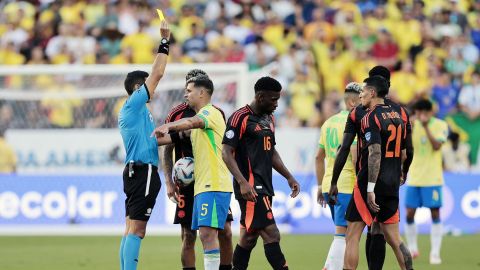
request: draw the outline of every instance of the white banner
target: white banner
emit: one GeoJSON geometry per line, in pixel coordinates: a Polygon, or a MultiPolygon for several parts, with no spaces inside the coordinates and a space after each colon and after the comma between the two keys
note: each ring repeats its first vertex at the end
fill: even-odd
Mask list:
{"type": "MultiPolygon", "coordinates": [[[[120,134],[117,129],[79,129],[57,130],[50,129],[46,130],[9,130],[6,135],[7,142],[16,150],[18,161],[17,168],[19,173],[83,173],[87,174],[102,173],[117,173],[122,171],[125,152],[120,134]]],[[[294,173],[312,172],[314,168],[314,158],[317,147],[318,135],[318,129],[276,129],[276,135],[277,149],[287,167],[294,173]]]]}

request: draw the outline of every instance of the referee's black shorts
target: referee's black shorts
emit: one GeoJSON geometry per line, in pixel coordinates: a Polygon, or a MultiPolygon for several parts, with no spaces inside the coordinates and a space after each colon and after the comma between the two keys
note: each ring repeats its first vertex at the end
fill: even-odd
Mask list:
{"type": "Polygon", "coordinates": [[[133,220],[137,220],[148,221],[151,215],[159,192],[161,187],[161,183],[157,167],[150,164],[135,164],[133,167],[134,174],[129,177],[129,165],[127,164],[123,172],[124,193],[126,194],[125,204],[126,216],[133,220]]]}

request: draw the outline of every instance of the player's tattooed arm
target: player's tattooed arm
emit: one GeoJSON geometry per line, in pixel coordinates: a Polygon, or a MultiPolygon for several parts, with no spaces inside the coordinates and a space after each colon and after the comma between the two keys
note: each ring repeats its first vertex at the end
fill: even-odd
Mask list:
{"type": "Polygon", "coordinates": [[[290,187],[292,192],[290,196],[294,198],[299,194],[300,190],[300,185],[286,167],[283,162],[279,154],[276,149],[274,149],[272,159],[272,164],[274,169],[284,177],[286,178],[290,187]]]}
{"type": "Polygon", "coordinates": [[[168,123],[156,128],[151,135],[154,136],[154,134],[157,138],[166,136],[171,131],[178,131],[176,132],[184,131],[192,129],[203,128],[205,127],[205,123],[203,119],[198,116],[193,117],[180,119],[180,120],[168,123]]]}
{"type": "Polygon", "coordinates": [[[380,211],[380,207],[376,204],[374,191],[375,185],[376,181],[377,183],[378,175],[380,170],[381,162],[381,145],[377,143],[368,146],[369,153],[368,162],[368,177],[367,198],[367,202],[369,207],[372,211],[376,212],[380,211]]]}
{"type": "Polygon", "coordinates": [[[178,190],[174,183],[172,178],[173,162],[173,156],[174,144],[168,144],[170,145],[165,145],[163,148],[163,153],[162,165],[164,173],[167,190],[167,194],[168,198],[173,199],[177,202],[179,201],[179,197],[178,190]]]}
{"type": "Polygon", "coordinates": [[[377,181],[381,163],[381,145],[379,144],[372,144],[368,146],[369,153],[368,160],[368,182],[371,183],[376,183],[377,181]]]}

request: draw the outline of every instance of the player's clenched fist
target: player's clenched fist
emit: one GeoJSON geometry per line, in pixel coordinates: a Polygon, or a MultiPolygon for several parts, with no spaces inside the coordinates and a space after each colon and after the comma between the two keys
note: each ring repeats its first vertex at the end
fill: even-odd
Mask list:
{"type": "Polygon", "coordinates": [[[167,125],[162,125],[162,126],[155,128],[154,133],[153,131],[152,136],[154,135],[158,138],[162,137],[168,134],[169,133],[169,129],[167,125]]]}

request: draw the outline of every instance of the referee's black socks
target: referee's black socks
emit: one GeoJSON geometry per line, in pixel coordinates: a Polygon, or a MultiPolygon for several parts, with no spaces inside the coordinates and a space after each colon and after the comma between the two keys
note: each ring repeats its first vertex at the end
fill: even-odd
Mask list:
{"type": "Polygon", "coordinates": [[[288,270],[288,268],[286,260],[283,253],[282,252],[278,241],[273,243],[265,244],[264,247],[265,254],[267,259],[274,270],[288,270]]]}
{"type": "Polygon", "coordinates": [[[233,254],[233,269],[236,270],[243,270],[247,269],[251,253],[252,250],[249,250],[242,247],[237,244],[233,254]]]}

